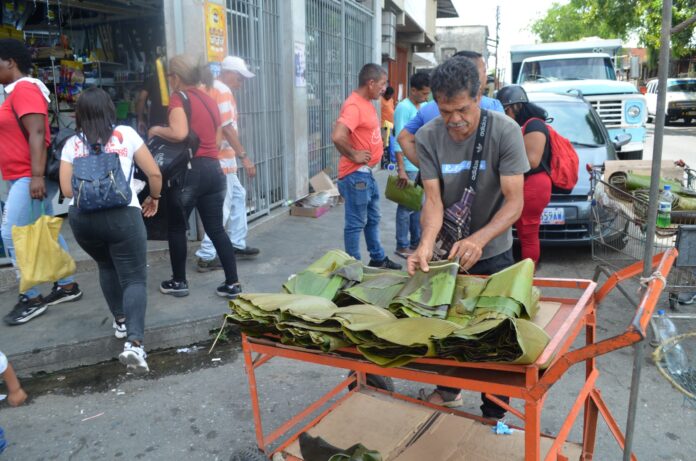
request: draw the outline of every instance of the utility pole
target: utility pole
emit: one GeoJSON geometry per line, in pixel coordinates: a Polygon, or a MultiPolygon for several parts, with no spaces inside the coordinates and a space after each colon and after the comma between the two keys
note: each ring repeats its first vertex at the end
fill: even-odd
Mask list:
{"type": "Polygon", "coordinates": [[[495,51],[495,63],[494,86],[495,90],[499,89],[499,75],[498,64],[499,60],[498,59],[499,41],[500,21],[500,5],[496,5],[496,28],[495,51]]]}

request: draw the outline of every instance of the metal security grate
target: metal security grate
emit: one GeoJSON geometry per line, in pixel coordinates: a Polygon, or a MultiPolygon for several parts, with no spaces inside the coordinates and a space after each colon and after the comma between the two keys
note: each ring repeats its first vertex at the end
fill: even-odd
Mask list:
{"type": "Polygon", "coordinates": [[[281,97],[280,35],[279,0],[227,0],[227,13],[230,54],[240,56],[245,60],[257,77],[245,81],[243,88],[235,94],[237,100],[239,113],[239,129],[241,141],[256,164],[257,176],[250,180],[240,168],[239,175],[240,180],[247,190],[247,208],[250,219],[265,215],[275,206],[283,203],[286,195],[286,160],[283,145],[283,127],[281,97]]]}
{"type": "Polygon", "coordinates": [[[337,176],[339,155],[330,139],[333,125],[338,116],[342,102],[357,85],[357,76],[361,67],[372,60],[372,15],[367,6],[361,6],[351,0],[306,0],[306,44],[308,119],[308,171],[311,176],[326,168],[330,169],[333,178],[337,176]]]}
{"type": "Polygon", "coordinates": [[[607,128],[612,127],[619,127],[622,125],[623,113],[623,105],[621,100],[590,100],[592,106],[597,112],[601,118],[604,124],[607,128]]]}

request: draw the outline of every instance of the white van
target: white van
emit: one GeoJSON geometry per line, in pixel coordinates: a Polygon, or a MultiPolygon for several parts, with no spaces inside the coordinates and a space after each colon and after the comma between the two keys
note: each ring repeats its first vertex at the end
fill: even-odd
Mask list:
{"type": "MultiPolygon", "coordinates": [[[[693,120],[696,120],[696,78],[669,78],[667,81],[666,112],[666,124],[678,119],[684,119],[685,124],[691,124],[693,120]]],[[[657,102],[658,80],[654,79],[648,82],[646,94],[647,106],[649,120],[653,121],[657,111],[657,102]]]]}

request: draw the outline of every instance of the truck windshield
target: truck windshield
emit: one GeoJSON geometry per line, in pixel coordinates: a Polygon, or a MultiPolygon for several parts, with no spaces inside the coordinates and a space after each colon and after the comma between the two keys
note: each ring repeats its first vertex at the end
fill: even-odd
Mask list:
{"type": "Polygon", "coordinates": [[[521,70],[519,81],[521,83],[532,81],[544,82],[560,80],[596,79],[605,80],[616,80],[616,76],[610,58],[604,57],[589,57],[585,58],[576,58],[558,59],[539,61],[531,61],[525,62],[521,70]]]}
{"type": "Polygon", "coordinates": [[[696,92],[696,80],[677,80],[679,81],[669,82],[667,90],[669,92],[696,92]]]}
{"type": "Polygon", "coordinates": [[[538,104],[546,110],[551,120],[549,123],[557,132],[575,144],[590,147],[605,145],[605,140],[602,130],[596,118],[592,115],[590,107],[586,104],[581,102],[544,102],[538,104]]]}

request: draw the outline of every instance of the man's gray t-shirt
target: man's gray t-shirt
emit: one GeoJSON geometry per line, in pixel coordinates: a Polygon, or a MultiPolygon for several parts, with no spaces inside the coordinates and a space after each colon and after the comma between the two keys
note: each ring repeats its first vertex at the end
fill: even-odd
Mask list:
{"type": "MultiPolygon", "coordinates": [[[[473,203],[470,230],[472,234],[488,224],[504,203],[504,197],[501,189],[500,176],[521,175],[530,169],[520,128],[514,121],[504,114],[488,111],[489,123],[487,130],[476,187],[476,195],[473,203]]],[[[438,179],[442,181],[443,203],[445,208],[460,200],[469,183],[470,167],[476,135],[475,131],[463,142],[456,142],[451,138],[442,117],[437,117],[421,128],[416,134],[417,155],[419,159],[422,180],[438,179]]],[[[512,233],[510,229],[489,242],[484,249],[481,259],[486,259],[499,255],[512,247],[512,233]]]]}

